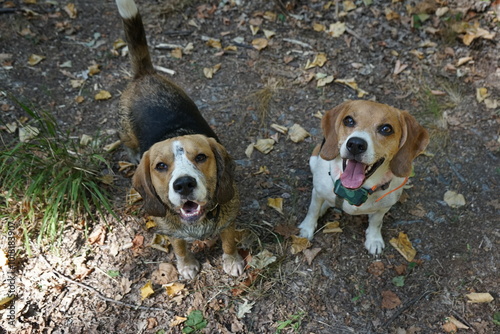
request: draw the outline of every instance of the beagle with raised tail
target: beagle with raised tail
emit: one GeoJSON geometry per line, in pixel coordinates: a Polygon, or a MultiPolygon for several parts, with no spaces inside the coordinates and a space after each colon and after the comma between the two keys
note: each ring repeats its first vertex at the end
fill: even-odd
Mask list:
{"type": "Polygon", "coordinates": [[[145,213],[154,216],[157,226],[157,233],[170,236],[176,257],[178,270],[186,278],[194,278],[200,269],[199,263],[187,248],[187,241],[210,239],[220,234],[222,241],[224,270],[229,274],[235,276],[242,274],[245,265],[236,248],[234,232],[234,222],[239,210],[239,197],[233,175],[235,164],[220,141],[202,116],[195,104],[182,89],[164,77],[157,74],[151,61],[142,20],[134,0],[115,0],[123,22],[134,77],[120,98],[121,139],[130,152],[132,158],[140,163],[133,177],[133,186],[143,197],[145,213]]]}
{"type": "Polygon", "coordinates": [[[313,188],[311,201],[307,215],[299,226],[301,237],[312,239],[319,218],[332,206],[352,215],[368,214],[369,218],[369,225],[366,231],[365,247],[373,255],[380,254],[385,246],[381,233],[384,214],[397,202],[403,191],[403,186],[411,173],[413,160],[424,151],[429,142],[428,132],[407,112],[382,104],[369,101],[358,100],[346,102],[327,112],[321,122],[324,138],[323,143],[315,148],[309,161],[313,177],[313,188]]]}

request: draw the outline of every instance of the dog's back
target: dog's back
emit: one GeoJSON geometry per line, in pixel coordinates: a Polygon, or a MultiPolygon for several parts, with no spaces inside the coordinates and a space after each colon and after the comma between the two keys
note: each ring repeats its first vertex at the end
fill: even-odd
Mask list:
{"type": "Polygon", "coordinates": [[[132,157],[136,160],[155,143],[167,139],[179,136],[193,134],[202,134],[219,140],[216,135],[202,116],[195,104],[182,89],[166,78],[157,74],[152,63],[147,43],[146,36],[141,16],[136,5],[133,0],[115,0],[122,19],[132,67],[133,80],[123,94],[120,103],[120,114],[122,129],[121,138],[123,142],[131,151],[132,157]]]}

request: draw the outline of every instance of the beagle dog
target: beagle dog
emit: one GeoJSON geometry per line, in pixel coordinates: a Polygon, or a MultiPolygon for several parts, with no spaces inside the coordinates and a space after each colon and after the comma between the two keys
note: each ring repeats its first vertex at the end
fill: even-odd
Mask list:
{"type": "Polygon", "coordinates": [[[315,148],[309,161],[313,177],[313,188],[311,201],[307,215],[299,226],[301,237],[312,239],[319,218],[331,207],[335,207],[351,215],[367,214],[369,218],[369,225],[366,231],[365,247],[373,255],[379,255],[385,246],[381,233],[384,214],[398,201],[404,186],[412,170],[412,161],[425,150],[429,142],[428,132],[407,112],[382,104],[369,101],[357,100],[346,102],[327,112],[321,122],[324,138],[323,143],[315,148]]]}
{"type": "Polygon", "coordinates": [[[224,147],[220,143],[216,135],[202,116],[195,104],[182,89],[164,77],[157,74],[151,61],[142,20],[134,0],[115,0],[123,23],[133,71],[133,79],[121,96],[120,102],[121,140],[128,149],[132,159],[139,163],[132,181],[134,187],[141,195],[144,201],[144,211],[155,218],[157,226],[156,233],[170,236],[177,261],[177,267],[182,276],[189,279],[194,278],[200,269],[199,263],[187,248],[187,241],[210,239],[220,234],[222,241],[224,270],[229,274],[235,276],[242,274],[245,264],[236,247],[234,231],[234,222],[239,209],[239,197],[233,175],[234,163],[224,147]]]}

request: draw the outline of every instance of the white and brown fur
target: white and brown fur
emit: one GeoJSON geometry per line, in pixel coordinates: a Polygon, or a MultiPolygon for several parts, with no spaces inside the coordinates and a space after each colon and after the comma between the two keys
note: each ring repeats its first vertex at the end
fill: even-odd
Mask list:
{"type": "Polygon", "coordinates": [[[365,177],[362,187],[369,189],[375,186],[385,185],[385,189],[377,190],[369,196],[366,202],[358,207],[343,201],[340,209],[351,215],[367,214],[369,218],[369,225],[366,231],[365,247],[372,254],[376,255],[381,253],[385,245],[381,233],[383,217],[402,195],[403,187],[397,189],[411,173],[413,159],[424,151],[429,141],[428,133],[409,113],[384,104],[368,101],[357,100],[346,102],[327,112],[322,119],[324,142],[316,147],[309,161],[313,177],[313,188],[310,206],[306,217],[299,226],[301,236],[312,239],[319,219],[330,207],[335,207],[336,195],[333,190],[335,181],[340,178],[349,159],[354,159],[365,165],[365,173],[369,173],[370,168],[377,167],[369,176],[365,177]],[[362,143],[361,151],[355,146],[362,143]]]}
{"type": "Polygon", "coordinates": [[[234,232],[234,224],[239,208],[239,197],[234,178],[234,163],[224,147],[203,117],[194,103],[182,89],[164,77],[157,74],[152,64],[141,17],[133,0],[116,0],[119,12],[122,18],[132,66],[133,78],[122,95],[120,102],[121,138],[134,160],[139,161],[138,167],[133,178],[133,187],[143,196],[145,213],[154,216],[157,226],[156,233],[168,235],[172,241],[179,272],[186,278],[194,278],[200,270],[199,263],[187,248],[187,241],[208,239],[220,234],[222,241],[224,270],[231,275],[238,276],[243,272],[244,262],[236,248],[234,232]]]}

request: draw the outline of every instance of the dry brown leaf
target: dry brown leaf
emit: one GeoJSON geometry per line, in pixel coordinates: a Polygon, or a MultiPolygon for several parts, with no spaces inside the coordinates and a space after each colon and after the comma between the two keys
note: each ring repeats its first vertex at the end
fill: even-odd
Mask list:
{"type": "Polygon", "coordinates": [[[278,132],[284,134],[286,134],[288,132],[288,128],[287,127],[276,124],[272,124],[271,127],[272,128],[278,132]]]}
{"type": "Polygon", "coordinates": [[[15,295],[10,295],[12,296],[5,297],[1,299],[0,300],[0,310],[4,309],[5,308],[9,305],[11,301],[15,299],[15,295]]]}
{"type": "Polygon", "coordinates": [[[454,317],[452,316],[451,316],[447,318],[448,321],[452,323],[457,327],[455,328],[462,329],[469,329],[469,327],[465,325],[454,317]]]}
{"type": "Polygon", "coordinates": [[[218,49],[222,49],[222,46],[220,40],[213,39],[209,39],[206,43],[207,46],[212,47],[218,49]]]}
{"type": "Polygon", "coordinates": [[[468,25],[465,29],[466,33],[463,37],[463,43],[468,46],[472,43],[474,39],[479,38],[487,39],[490,40],[494,38],[496,33],[492,33],[487,30],[480,27],[479,26],[479,22],[477,22],[473,25],[468,25]]]}
{"type": "Polygon", "coordinates": [[[453,323],[449,321],[442,325],[443,330],[448,333],[456,333],[458,329],[456,325],[453,323]]]}
{"type": "Polygon", "coordinates": [[[83,103],[85,99],[83,96],[79,95],[80,96],[75,97],[75,102],[79,104],[83,103]]]}
{"type": "Polygon", "coordinates": [[[404,71],[404,70],[409,66],[405,64],[401,64],[400,60],[397,60],[395,66],[393,73],[395,75],[397,75],[404,71]]]}
{"type": "Polygon", "coordinates": [[[335,82],[343,84],[348,86],[357,91],[357,96],[361,98],[362,97],[368,93],[360,88],[358,86],[353,77],[348,79],[336,79],[335,82]]]}
{"type": "Polygon", "coordinates": [[[178,59],[182,59],[183,53],[182,54],[182,49],[180,48],[175,48],[175,49],[170,52],[172,53],[170,53],[172,57],[178,59]]]}
{"type": "Polygon", "coordinates": [[[327,76],[323,74],[318,73],[316,76],[317,80],[317,87],[323,87],[328,84],[334,81],[334,76],[333,75],[327,76]]]}
{"type": "Polygon", "coordinates": [[[341,233],[342,231],[342,229],[338,226],[340,226],[340,222],[338,221],[334,221],[332,222],[327,222],[323,230],[323,233],[341,233]]]}
{"type": "Polygon", "coordinates": [[[105,90],[101,90],[94,96],[95,100],[107,100],[111,98],[112,97],[111,93],[105,90]]]}
{"type": "Polygon", "coordinates": [[[142,200],[142,196],[133,188],[130,188],[129,192],[127,193],[126,200],[127,205],[129,205],[129,206],[134,204],[141,200],[142,200]]]}
{"type": "Polygon", "coordinates": [[[255,149],[264,154],[267,154],[273,150],[275,142],[273,139],[267,138],[269,139],[260,139],[253,145],[255,149]]]}
{"type": "Polygon", "coordinates": [[[283,198],[268,198],[267,205],[272,208],[279,212],[279,213],[283,214],[283,198]]]}
{"type": "Polygon", "coordinates": [[[356,9],[357,8],[353,1],[347,0],[345,1],[343,1],[343,7],[345,12],[348,12],[356,9]]]}
{"type": "Polygon", "coordinates": [[[251,143],[252,144],[249,144],[245,150],[245,155],[250,159],[254,149],[255,144],[251,143]]]}
{"type": "Polygon", "coordinates": [[[258,26],[251,25],[249,26],[252,34],[254,37],[257,34],[260,29],[258,26]]]}
{"type": "Polygon", "coordinates": [[[397,307],[401,304],[401,301],[397,295],[393,292],[389,290],[385,290],[387,291],[382,291],[382,308],[391,309],[393,309],[397,307]]]}
{"type": "Polygon", "coordinates": [[[109,152],[110,152],[118,148],[121,144],[121,140],[118,140],[114,142],[106,145],[103,148],[104,151],[109,152]]]}
{"type": "Polygon", "coordinates": [[[187,320],[187,318],[178,316],[175,316],[174,318],[169,325],[170,327],[174,327],[178,326],[183,323],[187,320]]]}
{"type": "Polygon", "coordinates": [[[407,236],[404,232],[400,232],[398,238],[391,238],[390,243],[408,262],[412,262],[414,258],[416,255],[416,251],[413,247],[407,236]]]}
{"type": "Polygon", "coordinates": [[[367,270],[368,272],[369,273],[377,277],[382,275],[385,269],[385,266],[383,262],[381,261],[375,261],[371,263],[367,270]]]}
{"type": "Polygon", "coordinates": [[[306,238],[304,238],[292,235],[291,237],[292,239],[291,252],[292,254],[296,254],[310,247],[311,245],[310,241],[306,238]]]}
{"type": "Polygon", "coordinates": [[[326,29],[325,25],[317,23],[313,23],[313,30],[317,31],[318,32],[326,31],[326,29]]]}
{"type": "Polygon", "coordinates": [[[31,66],[34,66],[41,62],[43,60],[47,58],[44,56],[33,54],[32,53],[28,60],[28,64],[31,66]]]}
{"type": "Polygon", "coordinates": [[[236,52],[238,49],[237,50],[237,46],[234,45],[230,45],[226,47],[225,46],[224,51],[236,52]]]}
{"type": "Polygon", "coordinates": [[[466,294],[466,296],[468,299],[468,303],[488,303],[494,300],[494,299],[491,294],[487,293],[468,293],[470,294],[466,294]]]}
{"type": "Polygon", "coordinates": [[[311,62],[308,60],[305,66],[306,71],[308,69],[310,69],[316,67],[323,67],[327,60],[327,56],[326,53],[322,53],[322,52],[316,55],[312,62],[311,62]]]}
{"type": "Polygon", "coordinates": [[[154,294],[154,290],[150,281],[148,281],[144,286],[140,288],[140,293],[142,301],[143,300],[149,297],[154,294]]]}
{"type": "Polygon", "coordinates": [[[268,46],[268,40],[265,38],[257,38],[252,41],[252,46],[256,49],[260,51],[268,46]]]}
{"type": "Polygon", "coordinates": [[[305,258],[308,263],[308,265],[311,265],[314,259],[319,253],[322,249],[323,248],[313,248],[311,249],[304,249],[303,252],[305,258]]]}
{"type": "Polygon", "coordinates": [[[101,225],[97,225],[91,233],[88,238],[89,243],[92,245],[97,243],[99,245],[104,245],[105,240],[106,236],[106,229],[101,225]]]}
{"type": "Polygon", "coordinates": [[[135,164],[125,161],[120,161],[118,162],[119,168],[119,172],[121,172],[126,169],[135,167],[135,164]]]}
{"type": "Polygon", "coordinates": [[[484,87],[481,87],[476,89],[476,98],[478,102],[479,103],[483,102],[490,94],[488,93],[488,89],[484,87]]]}
{"type": "Polygon", "coordinates": [[[457,62],[456,66],[459,67],[473,60],[473,57],[461,57],[457,62]]]}
{"type": "Polygon", "coordinates": [[[335,22],[337,23],[330,24],[329,28],[327,32],[329,35],[336,38],[341,36],[342,35],[343,35],[346,30],[346,28],[345,23],[341,22],[335,22]]]}
{"type": "Polygon", "coordinates": [[[203,71],[204,74],[206,78],[211,79],[212,79],[214,74],[218,72],[218,71],[221,67],[221,63],[217,64],[212,67],[208,68],[204,68],[203,71]]]}
{"type": "Polygon", "coordinates": [[[151,276],[151,280],[155,283],[157,284],[164,285],[172,282],[178,280],[178,272],[175,266],[169,263],[160,263],[158,269],[152,272],[151,276]]]}
{"type": "Polygon", "coordinates": [[[67,13],[69,17],[73,19],[77,17],[77,10],[74,3],[69,3],[63,8],[66,13],[67,13]]]}
{"type": "Polygon", "coordinates": [[[387,20],[389,21],[394,20],[398,20],[400,19],[400,15],[396,12],[387,7],[385,9],[385,15],[387,20]]]}
{"type": "Polygon", "coordinates": [[[263,16],[266,19],[270,21],[275,21],[277,17],[277,14],[273,12],[269,11],[266,11],[263,16]]]}
{"type": "Polygon", "coordinates": [[[253,175],[258,175],[262,174],[269,175],[270,173],[269,168],[268,170],[267,166],[260,166],[258,171],[252,174],[253,175]]]}
{"type": "Polygon", "coordinates": [[[100,73],[100,65],[98,64],[94,64],[88,67],[88,73],[91,77],[92,76],[96,74],[100,73]]]}
{"type": "Polygon", "coordinates": [[[265,29],[263,29],[264,34],[267,39],[270,39],[275,36],[276,33],[273,31],[265,29]]]}
{"type": "MultiPolygon", "coordinates": [[[[152,217],[148,217],[145,224],[146,229],[148,230],[157,226],[156,222],[152,217]]],[[[157,237],[166,237],[162,235],[156,235],[154,241],[153,239],[153,243],[158,243],[157,237]]]]}
{"type": "Polygon", "coordinates": [[[298,124],[294,124],[288,131],[288,135],[290,139],[291,140],[296,143],[301,142],[306,138],[310,136],[310,134],[303,128],[298,124]]]}
{"type": "Polygon", "coordinates": [[[295,225],[285,224],[280,224],[274,227],[273,231],[287,238],[291,237],[292,235],[296,235],[299,231],[299,230],[295,225]]]}

